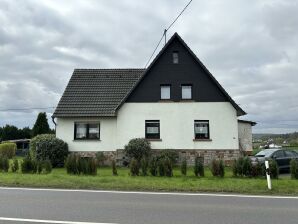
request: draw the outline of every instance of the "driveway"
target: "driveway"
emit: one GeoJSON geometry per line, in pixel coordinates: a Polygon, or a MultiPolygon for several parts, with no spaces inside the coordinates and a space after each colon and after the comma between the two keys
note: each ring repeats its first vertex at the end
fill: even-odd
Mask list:
{"type": "Polygon", "coordinates": [[[81,223],[79,222],[92,223],[147,224],[147,223],[170,224],[197,223],[212,224],[216,223],[227,224],[279,223],[298,224],[298,197],[282,197],[230,195],[214,194],[191,194],[126,192],[88,191],[32,189],[0,188],[0,223],[81,223]]]}

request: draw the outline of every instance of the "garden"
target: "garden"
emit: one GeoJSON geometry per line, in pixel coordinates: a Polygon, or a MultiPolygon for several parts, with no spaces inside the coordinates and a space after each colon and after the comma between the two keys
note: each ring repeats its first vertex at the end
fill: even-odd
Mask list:
{"type": "Polygon", "coordinates": [[[242,157],[235,161],[231,167],[225,166],[223,160],[213,160],[208,166],[204,166],[202,158],[196,156],[194,164],[189,165],[185,158],[178,166],[176,150],[165,150],[157,155],[152,155],[150,143],[144,139],[132,139],[125,147],[125,153],[129,159],[127,167],[121,166],[117,166],[116,161],[112,160],[109,166],[103,164],[104,156],[102,153],[98,153],[96,157],[84,158],[78,154],[70,153],[69,154],[67,144],[53,135],[49,134],[39,135],[32,139],[30,146],[30,153],[24,157],[15,157],[15,151],[16,149],[14,143],[4,143],[0,144],[0,186],[27,187],[54,188],[89,189],[120,190],[147,191],[168,191],[191,192],[215,192],[257,194],[298,195],[298,165],[296,160],[291,160],[291,171],[290,175],[279,175],[277,165],[274,161],[270,161],[270,173],[272,180],[273,189],[268,191],[265,175],[265,169],[261,164],[253,165],[248,157],[242,157]]]}

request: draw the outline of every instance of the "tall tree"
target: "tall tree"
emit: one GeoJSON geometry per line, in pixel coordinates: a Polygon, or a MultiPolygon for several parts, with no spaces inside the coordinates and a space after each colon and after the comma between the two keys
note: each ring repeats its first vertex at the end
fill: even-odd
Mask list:
{"type": "Polygon", "coordinates": [[[33,137],[40,134],[44,134],[51,133],[51,131],[48,123],[47,116],[45,112],[40,112],[42,113],[39,113],[36,121],[33,127],[32,131],[33,137]]]}

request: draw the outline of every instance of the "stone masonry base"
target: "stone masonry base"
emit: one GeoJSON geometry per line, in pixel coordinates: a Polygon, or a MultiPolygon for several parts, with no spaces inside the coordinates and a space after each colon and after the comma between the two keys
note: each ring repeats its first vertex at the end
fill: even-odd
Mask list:
{"type": "MultiPolygon", "coordinates": [[[[209,165],[212,160],[215,159],[222,159],[225,163],[227,165],[231,165],[234,159],[235,159],[239,158],[240,154],[240,150],[190,150],[184,149],[186,150],[177,149],[178,155],[179,155],[178,164],[180,164],[183,159],[187,160],[188,165],[193,165],[196,157],[202,157],[204,161],[204,165],[209,165]]],[[[103,151],[104,155],[105,155],[106,159],[104,163],[106,165],[110,165],[112,160],[116,160],[117,164],[118,165],[122,165],[123,161],[127,160],[122,149],[119,150],[115,151],[103,151]]],[[[83,157],[95,157],[97,152],[75,152],[81,155],[83,157]]],[[[152,151],[154,155],[159,155],[162,150],[153,149],[152,151]]]]}

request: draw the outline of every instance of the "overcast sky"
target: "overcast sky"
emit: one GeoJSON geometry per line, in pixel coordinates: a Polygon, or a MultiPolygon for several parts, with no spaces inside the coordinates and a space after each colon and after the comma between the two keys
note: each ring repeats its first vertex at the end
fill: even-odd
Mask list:
{"type": "MultiPolygon", "coordinates": [[[[164,28],[168,26],[189,0],[150,0],[121,1],[117,0],[95,1],[88,0],[76,1],[46,0],[40,1],[0,0],[0,111],[0,125],[13,124],[19,127],[32,126],[39,110],[15,111],[2,111],[6,109],[21,108],[39,108],[56,106],[74,68],[115,68],[144,67],[148,59],[162,34],[164,28]]],[[[257,133],[282,133],[298,131],[298,40],[298,1],[292,0],[236,0],[232,1],[226,0],[194,0],[168,33],[168,37],[177,31],[185,41],[232,97],[248,114],[240,119],[249,119],[259,122],[253,131],[257,133]]],[[[49,117],[54,109],[40,110],[47,111],[49,117]]]]}

